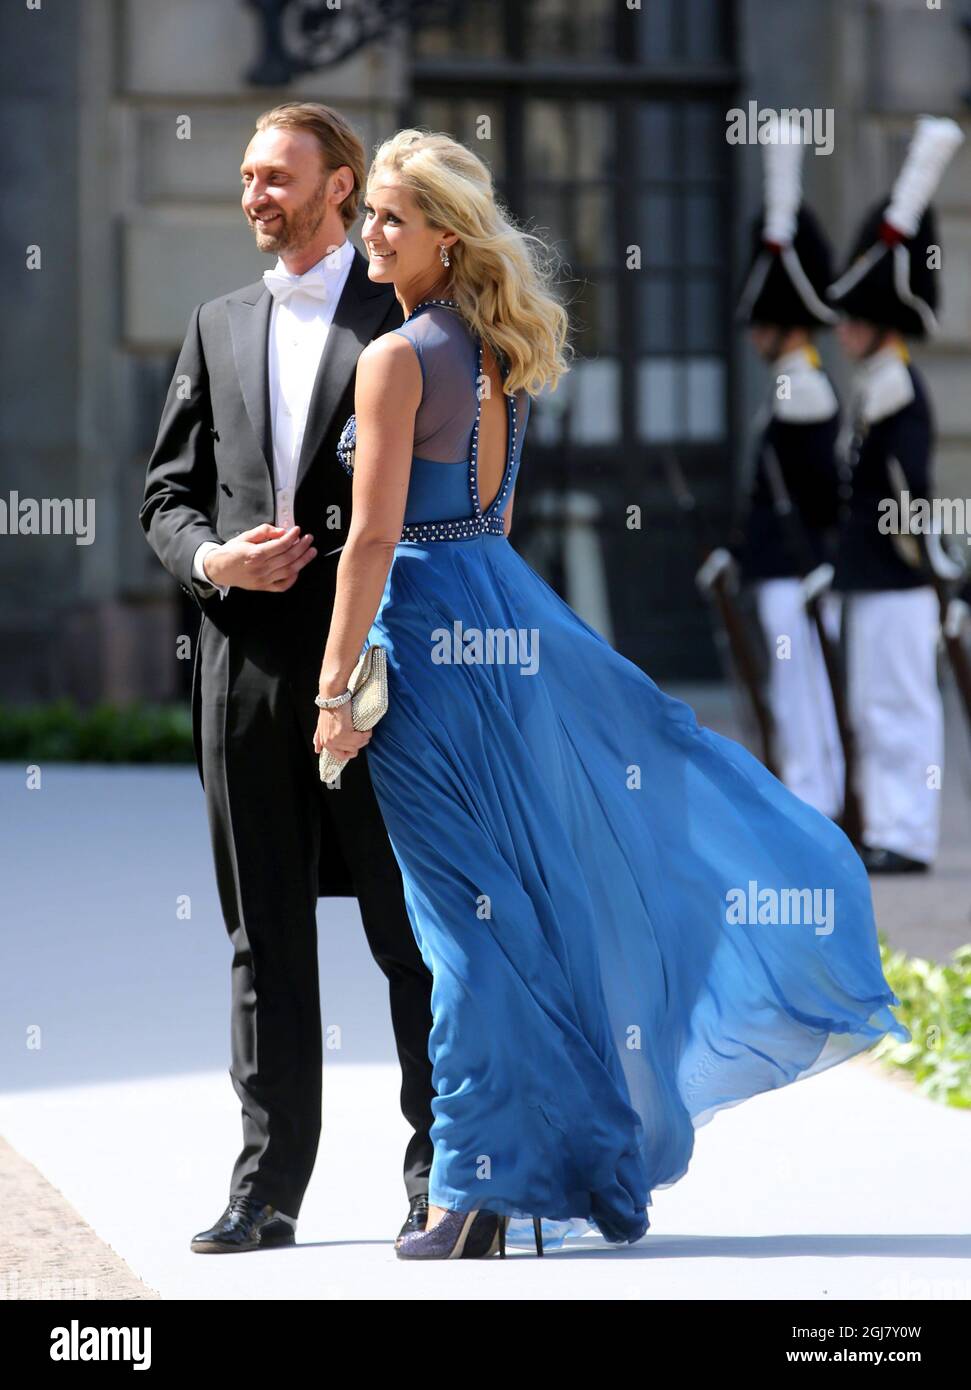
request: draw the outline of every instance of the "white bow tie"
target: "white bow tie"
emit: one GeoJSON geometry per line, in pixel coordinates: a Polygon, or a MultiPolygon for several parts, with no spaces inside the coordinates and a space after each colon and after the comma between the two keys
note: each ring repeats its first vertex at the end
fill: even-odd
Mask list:
{"type": "Polygon", "coordinates": [[[313,276],[305,279],[274,270],[266,270],[263,275],[263,281],[274,299],[280,302],[286,302],[294,293],[303,294],[323,302],[328,298],[329,292],[326,282],[320,276],[313,276]]]}

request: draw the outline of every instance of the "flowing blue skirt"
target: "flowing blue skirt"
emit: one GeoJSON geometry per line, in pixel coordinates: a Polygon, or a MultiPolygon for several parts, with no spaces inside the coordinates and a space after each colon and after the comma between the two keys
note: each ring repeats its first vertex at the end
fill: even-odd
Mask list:
{"type": "Polygon", "coordinates": [[[741,745],[699,725],[690,706],[668,695],[581,619],[502,537],[483,534],[470,540],[398,545],[369,641],[388,650],[389,707],[367,746],[371,777],[402,875],[408,912],[422,956],[434,976],[429,1047],[435,1089],[430,1202],[451,1209],[485,1208],[515,1218],[544,1217],[577,1233],[595,1228],[610,1242],[634,1242],[647,1231],[652,1190],[674,1184],[688,1169],[696,1129],[725,1107],[824,1070],[892,1033],[906,1042],[911,1035],[890,1011],[898,1001],[882,972],[868,876],[850,842],[834,823],[792,794],[741,745]]]}

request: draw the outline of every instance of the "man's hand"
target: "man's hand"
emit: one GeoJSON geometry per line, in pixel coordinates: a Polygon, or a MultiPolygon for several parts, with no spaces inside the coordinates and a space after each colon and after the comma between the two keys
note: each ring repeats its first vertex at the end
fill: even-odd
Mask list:
{"type": "Polygon", "coordinates": [[[284,592],[293,586],[301,569],[316,557],[317,551],[312,546],[313,537],[309,533],[302,536],[297,526],[286,529],[268,524],[263,524],[242,534],[203,555],[202,565],[207,577],[215,584],[252,590],[284,592]]]}

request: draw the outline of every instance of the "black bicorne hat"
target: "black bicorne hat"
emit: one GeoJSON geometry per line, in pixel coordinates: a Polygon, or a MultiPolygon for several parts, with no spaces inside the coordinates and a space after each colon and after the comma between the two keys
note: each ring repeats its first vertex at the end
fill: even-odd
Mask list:
{"type": "Polygon", "coordinates": [[[891,200],[884,198],[870,210],[858,234],[847,270],[829,289],[828,297],[846,316],[896,330],[905,335],[922,339],[937,331],[936,311],[938,302],[937,271],[928,268],[929,248],[937,245],[936,221],[932,207],[925,209],[914,237],[905,238],[884,219],[891,200]]]}
{"type": "Polygon", "coordinates": [[[753,226],[750,264],[735,316],[741,322],[773,324],[784,327],[815,327],[834,323],[838,317],[825,300],[825,288],[831,277],[830,247],[819,223],[801,199],[802,167],[806,144],[803,129],[786,114],[776,122],[771,139],[762,147],[763,198],[761,211],[753,226]]]}
{"type": "Polygon", "coordinates": [[[937,332],[938,270],[929,265],[931,248],[939,248],[936,219],[929,202],[952,155],[964,137],[955,121],[922,116],[919,120],[903,166],[891,192],[869,210],[859,230],[847,268],[827,292],[828,300],[848,317],[863,320],[914,338],[926,338],[937,332]]]}
{"type": "Polygon", "coordinates": [[[749,267],[737,311],[737,319],[749,323],[761,323],[790,327],[817,327],[834,324],[837,316],[825,300],[825,291],[833,276],[830,245],[818,221],[808,206],[802,203],[797,210],[795,233],[786,245],[766,240],[764,208],[752,225],[752,247],[749,267]]]}

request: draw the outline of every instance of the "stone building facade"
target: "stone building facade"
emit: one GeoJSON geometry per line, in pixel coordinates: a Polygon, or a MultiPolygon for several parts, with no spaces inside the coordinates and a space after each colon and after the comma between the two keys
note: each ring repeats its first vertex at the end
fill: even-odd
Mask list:
{"type": "MultiPolygon", "coordinates": [[[[282,99],[318,98],[342,109],[370,147],[404,122],[445,128],[482,148],[515,215],[549,230],[569,264],[581,359],[563,398],[541,403],[528,446],[513,540],[617,646],[661,680],[716,674],[707,617],[692,588],[697,540],[685,533],[665,480],[665,452],[675,451],[713,525],[727,518],[745,476],[751,417],[766,383],[731,318],[760,187],[759,149],[730,149],[724,141],[724,112],[733,106],[832,108],[836,128],[833,154],[808,158],[807,192],[844,255],[861,210],[890,185],[917,113],[952,115],[970,130],[971,44],[954,7],[902,0],[666,0],[469,0],[457,25],[393,30],[340,63],[269,88],[247,78],[264,49],[255,6],[240,0],[13,0],[0,19],[1,102],[11,170],[4,223],[4,410],[0,418],[1,496],[95,499],[96,540],[81,546],[69,535],[0,535],[0,700],[175,698],[185,687],[188,663],[174,660],[177,638],[195,619],[147,546],[137,520],[145,469],[173,362],[192,306],[259,277],[269,262],[256,251],[238,205],[240,157],[258,113],[282,99]],[[630,505],[641,508],[642,530],[628,528],[630,505]],[[629,246],[641,248],[640,270],[629,272],[629,246]]],[[[945,252],[942,337],[916,355],[934,390],[939,425],[938,491],[971,497],[971,139],[958,152],[936,200],[945,252]]],[[[823,351],[839,384],[847,375],[831,343],[823,351]]]]}

